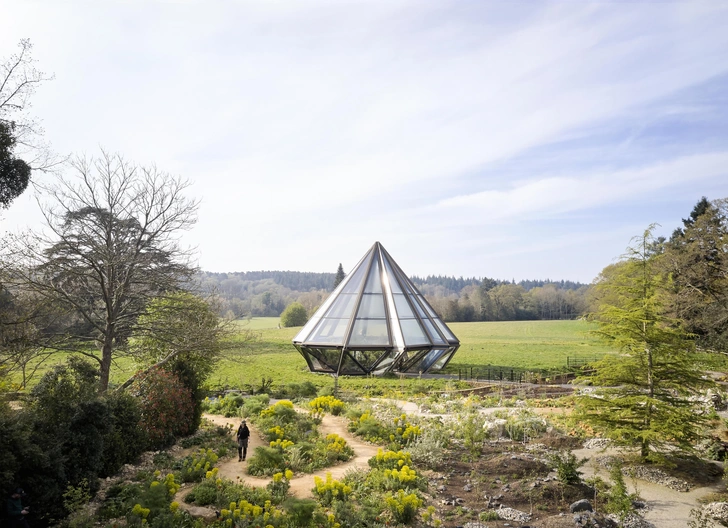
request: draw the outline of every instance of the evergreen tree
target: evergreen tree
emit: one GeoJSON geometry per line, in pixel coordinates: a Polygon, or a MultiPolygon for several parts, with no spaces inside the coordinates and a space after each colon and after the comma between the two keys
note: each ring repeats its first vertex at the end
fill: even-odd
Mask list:
{"type": "Polygon", "coordinates": [[[624,260],[605,269],[597,280],[596,289],[599,306],[594,318],[599,324],[598,333],[618,347],[622,353],[608,356],[596,365],[597,373],[593,378],[594,384],[604,388],[578,399],[576,419],[591,425],[619,446],[639,447],[643,460],[659,460],[665,452],[676,450],[691,453],[705,419],[696,409],[691,397],[708,384],[691,357],[692,343],[678,321],[665,315],[663,303],[668,279],[659,272],[661,255],[651,250],[654,240],[651,226],[628,250],[624,260]]]}
{"type": "Polygon", "coordinates": [[[340,263],[337,270],[335,278],[333,287],[334,289],[342,282],[346,275],[345,275],[342,264],[340,263]]]}
{"type": "Polygon", "coordinates": [[[705,349],[724,351],[728,350],[728,200],[709,202],[703,197],[695,206],[689,218],[683,220],[684,228],[676,230],[666,247],[665,265],[673,280],[670,298],[671,314],[685,321],[687,330],[696,335],[698,345],[705,349]]]}

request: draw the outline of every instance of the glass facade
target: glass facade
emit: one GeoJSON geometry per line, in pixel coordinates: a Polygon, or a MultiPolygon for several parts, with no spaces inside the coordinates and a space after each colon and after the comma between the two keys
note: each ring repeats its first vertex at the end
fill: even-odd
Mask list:
{"type": "Polygon", "coordinates": [[[293,340],[294,345],[304,357],[311,371],[348,375],[381,374],[387,372],[409,372],[416,373],[442,369],[450,360],[459,347],[458,340],[378,241],[327,299],[293,340]]]}

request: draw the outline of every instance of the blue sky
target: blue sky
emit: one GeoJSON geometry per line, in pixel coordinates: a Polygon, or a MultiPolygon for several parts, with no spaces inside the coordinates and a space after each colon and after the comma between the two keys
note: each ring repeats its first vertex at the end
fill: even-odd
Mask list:
{"type": "MultiPolygon", "coordinates": [[[[377,239],[409,274],[567,279],[589,282],[653,221],[662,225],[658,233],[669,235],[701,197],[728,198],[728,2],[593,2],[259,1],[255,2],[143,1],[106,2],[3,0],[0,21],[0,57],[14,53],[19,38],[30,38],[40,67],[56,77],[37,90],[32,113],[43,120],[47,138],[58,152],[96,154],[100,146],[191,180],[191,193],[202,199],[197,226],[183,237],[183,244],[197,247],[200,267],[212,271],[281,270],[334,271],[340,261],[347,272],[377,239]]],[[[29,191],[2,215],[0,231],[14,231],[40,222],[35,199],[29,191]]]]}

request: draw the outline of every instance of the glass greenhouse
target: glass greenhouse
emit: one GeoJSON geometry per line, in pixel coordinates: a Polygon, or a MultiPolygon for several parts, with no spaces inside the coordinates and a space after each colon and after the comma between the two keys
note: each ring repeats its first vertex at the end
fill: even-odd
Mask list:
{"type": "Polygon", "coordinates": [[[345,375],[382,374],[386,372],[423,373],[444,368],[459,348],[459,341],[439,317],[421,294],[379,242],[376,242],[356,266],[344,279],[294,338],[293,343],[306,360],[311,371],[345,375]]]}

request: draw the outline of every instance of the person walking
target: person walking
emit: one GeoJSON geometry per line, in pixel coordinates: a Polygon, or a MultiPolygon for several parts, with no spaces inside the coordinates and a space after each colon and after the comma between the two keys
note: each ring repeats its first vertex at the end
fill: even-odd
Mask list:
{"type": "Polygon", "coordinates": [[[23,506],[22,499],[26,496],[22,488],[16,488],[7,500],[6,503],[6,512],[8,516],[9,524],[8,523],[9,528],[29,528],[28,523],[24,516],[28,514],[28,508],[23,506]]]}
{"type": "Polygon", "coordinates": [[[244,419],[237,430],[237,441],[238,445],[239,461],[244,461],[246,458],[248,444],[250,433],[250,431],[246,424],[244,419]]]}

